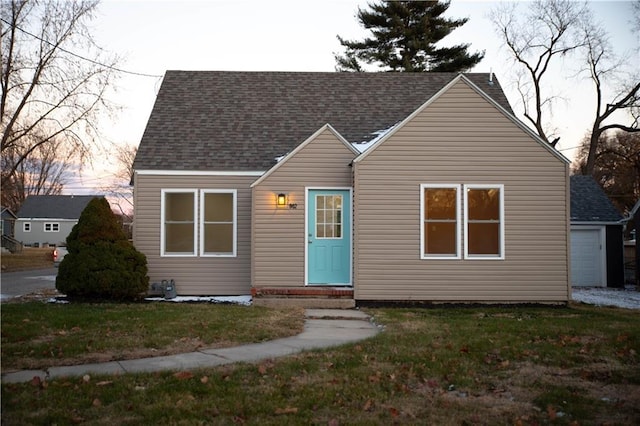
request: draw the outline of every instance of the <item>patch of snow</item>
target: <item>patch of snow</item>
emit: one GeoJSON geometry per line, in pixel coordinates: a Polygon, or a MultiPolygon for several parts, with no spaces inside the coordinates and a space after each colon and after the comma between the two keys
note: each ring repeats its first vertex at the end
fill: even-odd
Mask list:
{"type": "Polygon", "coordinates": [[[277,163],[278,163],[288,155],[289,154],[283,154],[285,155],[278,156],[274,158],[276,162],[277,163]]]}
{"type": "MultiPolygon", "coordinates": [[[[58,298],[54,297],[55,298],[49,298],[46,302],[46,303],[59,304],[67,304],[71,303],[67,300],[62,298],[58,298]]],[[[63,295],[62,295],[61,297],[67,297],[63,295]]]]}
{"type": "Polygon", "coordinates": [[[42,280],[55,282],[56,280],[56,275],[47,275],[45,276],[41,276],[25,277],[25,279],[42,280]]]}
{"type": "Polygon", "coordinates": [[[624,289],[620,289],[600,287],[573,287],[572,292],[573,301],[600,306],[612,306],[630,309],[640,309],[640,292],[636,290],[634,286],[628,286],[624,289]]]}
{"type": "Polygon", "coordinates": [[[13,298],[14,297],[16,296],[12,296],[4,294],[0,294],[0,301],[8,300],[13,298]]]}
{"type": "Polygon", "coordinates": [[[149,297],[144,299],[147,301],[161,301],[178,303],[191,302],[225,303],[236,304],[248,306],[252,304],[252,297],[249,295],[244,295],[242,296],[178,296],[172,299],[166,299],[163,297],[149,297]]]}
{"type": "Polygon", "coordinates": [[[352,144],[360,153],[364,152],[377,142],[383,138],[396,127],[400,123],[397,123],[387,128],[375,131],[371,133],[375,137],[372,139],[367,141],[361,142],[355,142],[352,144]]]}

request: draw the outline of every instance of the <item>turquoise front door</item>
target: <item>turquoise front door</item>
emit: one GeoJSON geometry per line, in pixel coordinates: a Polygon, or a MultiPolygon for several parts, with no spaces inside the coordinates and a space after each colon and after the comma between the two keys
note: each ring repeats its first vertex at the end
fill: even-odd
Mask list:
{"type": "Polygon", "coordinates": [[[307,284],[312,285],[351,285],[351,194],[349,190],[308,190],[307,217],[307,284]]]}

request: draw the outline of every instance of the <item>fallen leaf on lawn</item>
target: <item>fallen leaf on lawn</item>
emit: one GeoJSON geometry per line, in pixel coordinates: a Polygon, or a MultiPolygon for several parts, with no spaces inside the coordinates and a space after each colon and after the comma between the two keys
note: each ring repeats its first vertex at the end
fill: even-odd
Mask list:
{"type": "Polygon", "coordinates": [[[394,407],[390,407],[388,410],[392,417],[397,417],[399,415],[399,411],[395,408],[394,407]]]}
{"type": "Polygon", "coordinates": [[[275,414],[277,415],[290,414],[294,414],[298,412],[298,408],[296,407],[287,407],[283,408],[278,408],[275,410],[275,414]]]}
{"type": "Polygon", "coordinates": [[[73,424],[79,424],[84,422],[85,420],[85,419],[79,416],[72,416],[71,419],[70,419],[73,424]]]}
{"type": "Polygon", "coordinates": [[[332,419],[328,422],[328,426],[338,426],[339,424],[338,420],[336,419],[332,419]]]}
{"type": "Polygon", "coordinates": [[[363,407],[363,411],[371,411],[373,404],[372,400],[370,399],[368,399],[363,407]]]}
{"type": "Polygon", "coordinates": [[[78,331],[81,331],[81,328],[77,326],[75,326],[70,330],[76,332],[78,331]]]}
{"type": "Polygon", "coordinates": [[[260,366],[259,364],[258,370],[261,375],[265,375],[267,372],[267,366],[263,364],[261,364],[260,366]]]}
{"type": "Polygon", "coordinates": [[[174,378],[175,377],[180,380],[184,380],[193,378],[193,374],[191,372],[185,371],[181,371],[183,372],[178,372],[174,374],[174,378]]]}
{"type": "Polygon", "coordinates": [[[82,380],[85,382],[89,382],[90,380],[90,375],[87,374],[83,376],[82,380]]]}
{"type": "Polygon", "coordinates": [[[208,383],[208,379],[209,380],[207,376],[202,376],[200,380],[202,384],[204,384],[208,383]]]}
{"type": "Polygon", "coordinates": [[[34,376],[31,381],[31,383],[33,386],[40,387],[42,382],[39,376],[34,376]]]}
{"type": "Polygon", "coordinates": [[[113,383],[113,381],[101,381],[96,383],[96,386],[102,386],[109,385],[113,383]]]}
{"type": "Polygon", "coordinates": [[[557,418],[557,414],[555,409],[550,405],[548,406],[547,407],[547,413],[549,417],[550,420],[554,420],[557,418]]]}
{"type": "Polygon", "coordinates": [[[98,407],[102,405],[101,401],[97,398],[93,400],[92,404],[94,407],[98,407]]]}
{"type": "Polygon", "coordinates": [[[469,348],[465,347],[461,347],[463,348],[460,348],[460,353],[469,353],[469,348]]]}

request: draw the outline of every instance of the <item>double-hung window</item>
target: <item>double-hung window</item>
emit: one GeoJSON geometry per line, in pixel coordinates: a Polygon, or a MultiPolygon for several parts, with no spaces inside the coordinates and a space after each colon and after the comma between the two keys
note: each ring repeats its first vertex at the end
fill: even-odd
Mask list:
{"type": "Polygon", "coordinates": [[[166,189],[162,191],[161,212],[161,256],[225,256],[232,257],[236,256],[237,210],[236,200],[237,196],[237,190],[224,190],[166,189]]]}
{"type": "Polygon", "coordinates": [[[460,185],[439,185],[435,186],[422,184],[421,189],[421,236],[422,258],[437,258],[460,259],[460,185]]]}
{"type": "Polygon", "coordinates": [[[503,218],[504,192],[502,185],[465,185],[465,197],[464,201],[465,207],[465,258],[472,259],[504,259],[504,222],[503,218]]]}
{"type": "Polygon", "coordinates": [[[201,190],[200,252],[202,256],[236,256],[236,190],[201,190]]]}
{"type": "Polygon", "coordinates": [[[196,256],[196,247],[197,225],[196,219],[197,193],[195,190],[175,190],[162,190],[161,215],[162,228],[161,229],[161,255],[180,256],[196,256]]]}
{"type": "Polygon", "coordinates": [[[422,184],[420,197],[421,203],[421,232],[420,239],[422,259],[462,259],[461,247],[464,247],[464,259],[504,259],[504,185],[448,184],[422,184]]]}

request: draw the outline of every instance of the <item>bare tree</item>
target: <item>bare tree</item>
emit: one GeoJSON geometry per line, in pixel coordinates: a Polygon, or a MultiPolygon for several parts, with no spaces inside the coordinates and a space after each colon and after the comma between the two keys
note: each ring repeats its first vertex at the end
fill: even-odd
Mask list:
{"type": "Polygon", "coordinates": [[[554,59],[564,57],[584,45],[584,40],[580,37],[579,28],[580,20],[585,11],[585,5],[569,0],[538,0],[529,4],[528,12],[521,15],[517,13],[519,6],[515,3],[505,3],[492,10],[490,17],[496,28],[497,32],[513,58],[520,68],[517,85],[523,106],[525,119],[531,123],[540,137],[549,143],[546,126],[551,107],[555,96],[545,89],[545,81],[554,59]]]}
{"type": "MultiPolygon", "coordinates": [[[[50,143],[38,145],[25,160],[20,162],[14,172],[3,185],[2,192],[2,205],[10,208],[17,212],[28,195],[57,195],[61,193],[66,182],[71,163],[70,157],[66,151],[64,144],[59,140],[55,140],[50,143]]],[[[2,154],[2,170],[10,169],[22,155],[16,148],[5,150],[2,154]]]]}
{"type": "Polygon", "coordinates": [[[89,155],[92,144],[96,142],[98,115],[111,109],[104,95],[115,79],[115,58],[107,58],[93,40],[87,25],[92,18],[98,4],[97,0],[67,1],[41,0],[13,0],[1,2],[0,10],[2,68],[0,83],[2,90],[0,98],[1,148],[2,153],[12,151],[13,164],[3,164],[2,185],[8,185],[21,165],[40,148],[49,144],[64,143],[67,152],[74,152],[81,156],[89,155]],[[75,52],[84,52],[82,56],[75,52]]]}
{"type": "MultiPolygon", "coordinates": [[[[622,131],[617,131],[601,136],[595,155],[594,168],[592,174],[596,180],[619,210],[624,213],[629,212],[640,197],[640,133],[630,133],[622,131]]],[[[572,166],[572,173],[577,174],[585,174],[589,152],[592,145],[589,137],[585,137],[579,149],[575,160],[572,166]]]]}
{"type": "Polygon", "coordinates": [[[123,145],[114,145],[112,158],[115,160],[116,171],[114,175],[115,180],[111,183],[102,187],[101,190],[110,196],[112,206],[116,206],[119,210],[121,215],[130,220],[132,219],[133,201],[133,187],[131,184],[134,172],[133,164],[137,151],[137,146],[132,144],[125,144],[123,145]]]}
{"type": "Polygon", "coordinates": [[[613,80],[624,66],[624,61],[616,58],[604,30],[591,22],[591,20],[586,20],[583,29],[586,42],[586,61],[590,78],[593,82],[596,101],[596,107],[589,140],[589,148],[583,172],[585,174],[593,174],[598,146],[603,134],[609,130],[620,130],[631,133],[640,132],[639,124],[640,114],[640,73],[637,69],[628,76],[625,83],[621,84],[609,102],[606,101],[604,91],[605,79],[613,80]],[[611,122],[606,122],[618,111],[628,111],[629,122],[624,125],[621,121],[611,122]]]}

